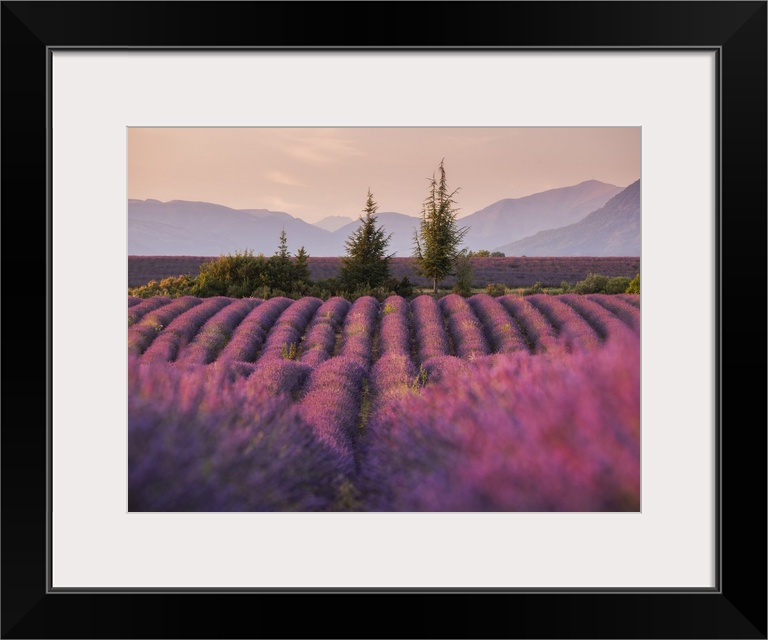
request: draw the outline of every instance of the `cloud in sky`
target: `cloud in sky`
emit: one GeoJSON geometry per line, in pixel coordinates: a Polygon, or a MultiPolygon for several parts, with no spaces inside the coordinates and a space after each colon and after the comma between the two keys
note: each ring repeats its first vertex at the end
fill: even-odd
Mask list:
{"type": "Polygon", "coordinates": [[[639,127],[567,128],[437,128],[427,127],[391,128],[130,128],[128,134],[128,198],[170,200],[202,200],[237,208],[266,208],[282,210],[311,222],[330,215],[358,216],[364,205],[369,187],[381,210],[417,215],[427,192],[428,180],[444,157],[449,189],[460,188],[456,198],[462,217],[501,199],[518,197],[594,179],[625,187],[640,177],[641,131],[639,127]]]}

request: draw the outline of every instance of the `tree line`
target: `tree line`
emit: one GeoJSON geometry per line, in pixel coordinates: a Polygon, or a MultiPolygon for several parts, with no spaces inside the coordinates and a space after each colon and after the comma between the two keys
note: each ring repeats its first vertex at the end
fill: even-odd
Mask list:
{"type": "MultiPolygon", "coordinates": [[[[387,253],[391,237],[377,221],[377,204],[369,187],[359,226],[345,242],[346,255],[341,258],[341,270],[338,279],[311,281],[307,253],[303,245],[293,257],[289,254],[285,230],[281,234],[278,249],[273,257],[253,256],[252,251],[237,252],[203,264],[197,277],[179,276],[151,283],[128,291],[133,296],[176,295],[247,297],[259,297],[316,295],[320,297],[331,295],[346,295],[350,297],[373,295],[379,297],[393,293],[404,296],[412,295],[413,287],[407,277],[399,281],[390,276],[390,261],[394,254],[387,253]]],[[[471,285],[470,252],[458,250],[469,227],[458,228],[457,209],[454,197],[458,190],[449,191],[443,159],[436,170],[429,181],[428,194],[422,204],[420,227],[414,231],[413,246],[414,267],[419,274],[432,280],[435,294],[441,280],[450,275],[457,275],[457,290],[461,292],[471,285]]]]}

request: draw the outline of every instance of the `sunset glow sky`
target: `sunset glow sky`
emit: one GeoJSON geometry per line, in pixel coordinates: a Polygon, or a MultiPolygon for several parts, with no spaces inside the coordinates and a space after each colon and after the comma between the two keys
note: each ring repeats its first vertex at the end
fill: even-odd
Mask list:
{"type": "Polygon", "coordinates": [[[128,128],[128,198],[141,199],[206,201],[231,207],[283,211],[312,223],[332,214],[357,218],[365,204],[369,187],[381,212],[391,211],[418,216],[427,193],[428,181],[444,157],[448,188],[459,190],[455,197],[461,218],[504,198],[516,198],[593,179],[624,187],[641,178],[640,127],[612,128],[128,128]]]}

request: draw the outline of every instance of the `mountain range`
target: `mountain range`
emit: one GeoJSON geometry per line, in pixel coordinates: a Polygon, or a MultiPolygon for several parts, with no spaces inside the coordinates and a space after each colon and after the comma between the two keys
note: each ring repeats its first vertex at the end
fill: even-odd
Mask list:
{"type": "MultiPolygon", "coordinates": [[[[521,198],[503,199],[458,220],[458,226],[469,228],[463,245],[475,249],[503,250],[508,255],[640,255],[640,232],[639,181],[625,189],[595,180],[590,180],[576,185],[546,191],[521,198]],[[608,205],[631,187],[636,187],[617,205],[608,205]],[[602,211],[600,217],[590,217],[602,211]],[[598,250],[602,253],[583,253],[598,250]]],[[[345,255],[345,242],[361,222],[346,216],[329,216],[313,225],[287,213],[262,209],[235,209],[206,202],[143,200],[129,199],[128,204],[128,255],[179,255],[214,256],[248,250],[270,256],[276,252],[281,232],[285,230],[289,249],[293,254],[303,245],[311,257],[345,255]]],[[[420,217],[395,212],[377,212],[377,222],[390,235],[389,252],[399,257],[411,256],[414,231],[419,227],[420,217]]]]}

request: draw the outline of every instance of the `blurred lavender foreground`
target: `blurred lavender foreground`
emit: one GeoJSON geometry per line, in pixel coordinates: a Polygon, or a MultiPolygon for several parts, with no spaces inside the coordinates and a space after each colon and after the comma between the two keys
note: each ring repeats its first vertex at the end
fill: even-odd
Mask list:
{"type": "Polygon", "coordinates": [[[133,357],[129,362],[129,511],[315,511],[332,509],[339,495],[344,478],[341,459],[319,441],[300,419],[289,397],[272,394],[269,389],[224,371],[202,366],[195,369],[141,363],[133,357]]]}
{"type": "Polygon", "coordinates": [[[366,509],[380,511],[638,511],[640,506],[640,348],[637,336],[611,339],[600,349],[548,356],[523,353],[491,356],[473,361],[469,373],[447,374],[439,385],[425,388],[420,395],[384,405],[369,423],[360,484],[367,498],[366,509]]]}
{"type": "Polygon", "coordinates": [[[128,487],[129,511],[316,511],[451,512],[638,511],[640,507],[640,336],[639,297],[589,296],[492,297],[480,294],[467,300],[453,295],[438,301],[422,295],[410,303],[394,295],[381,303],[367,296],[351,304],[340,298],[323,302],[318,299],[251,301],[167,299],[129,305],[128,487]]]}

